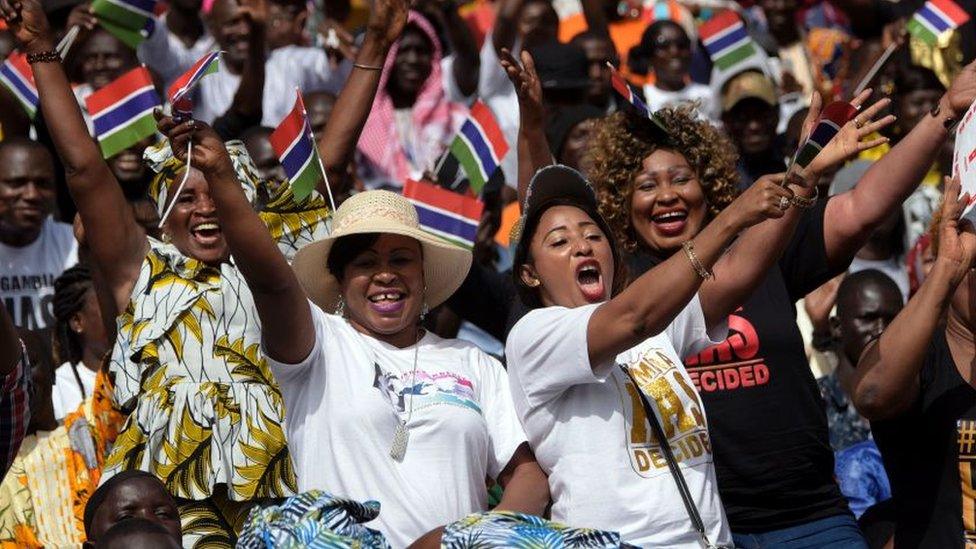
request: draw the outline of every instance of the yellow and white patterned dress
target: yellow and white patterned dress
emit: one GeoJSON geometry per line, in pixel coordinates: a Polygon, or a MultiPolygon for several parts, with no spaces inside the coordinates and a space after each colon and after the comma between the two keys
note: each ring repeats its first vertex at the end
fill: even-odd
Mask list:
{"type": "MultiPolygon", "coordinates": [[[[127,468],[154,472],[176,498],[202,501],[216,494],[222,499],[237,502],[293,495],[296,483],[284,436],[284,410],[278,389],[260,351],[261,327],[250,290],[233,261],[212,267],[180,253],[175,247],[152,239],[127,307],[118,320],[118,334],[109,370],[115,375],[115,401],[129,415],[106,462],[103,480],[127,468]]],[[[324,200],[317,193],[297,204],[286,185],[274,190],[259,214],[288,259],[302,246],[325,235],[328,213],[324,200]]],[[[189,527],[184,515],[184,532],[189,527]]]]}

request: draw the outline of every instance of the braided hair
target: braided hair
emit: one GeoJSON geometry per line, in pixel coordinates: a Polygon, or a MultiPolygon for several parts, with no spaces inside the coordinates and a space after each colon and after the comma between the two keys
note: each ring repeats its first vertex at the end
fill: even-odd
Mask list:
{"type": "Polygon", "coordinates": [[[68,362],[74,365],[80,363],[83,357],[83,346],[80,336],[72,330],[70,324],[72,317],[84,308],[86,293],[93,288],[92,276],[89,268],[83,264],[78,264],[66,270],[55,280],[54,287],[53,305],[55,321],[54,346],[55,356],[58,363],[68,362]]]}

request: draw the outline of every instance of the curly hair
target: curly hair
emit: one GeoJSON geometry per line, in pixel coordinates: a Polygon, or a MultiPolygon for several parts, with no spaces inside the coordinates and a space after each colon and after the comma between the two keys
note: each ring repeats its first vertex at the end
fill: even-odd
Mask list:
{"type": "Polygon", "coordinates": [[[667,149],[680,153],[696,173],[705,194],[709,221],[738,196],[737,154],[733,145],[722,133],[707,122],[697,119],[692,106],[682,106],[657,110],[656,115],[667,131],[669,139],[663,142],[650,119],[631,112],[618,112],[597,122],[596,134],[590,140],[589,153],[586,160],[587,173],[597,190],[600,204],[600,211],[614,232],[614,236],[627,252],[633,252],[639,247],[639,240],[633,229],[630,210],[634,179],[640,173],[644,159],[656,150],[667,149]]]}

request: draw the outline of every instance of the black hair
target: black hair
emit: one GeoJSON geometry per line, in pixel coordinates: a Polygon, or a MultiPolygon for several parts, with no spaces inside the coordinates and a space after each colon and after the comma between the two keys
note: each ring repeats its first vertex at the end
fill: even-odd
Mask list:
{"type": "Polygon", "coordinates": [[[45,151],[53,166],[54,162],[54,156],[49,148],[42,143],[39,142],[20,135],[5,136],[0,143],[0,153],[9,148],[21,148],[30,150],[34,149],[45,151]]]}
{"type": "Polygon", "coordinates": [[[74,364],[81,362],[83,355],[83,346],[80,336],[73,331],[70,325],[72,317],[84,308],[85,298],[88,291],[93,289],[91,270],[85,264],[77,264],[62,273],[54,282],[53,309],[55,319],[54,342],[55,359],[58,363],[67,362],[74,364]]]}
{"type": "Polygon", "coordinates": [[[159,489],[167,493],[165,486],[156,476],[148,472],[136,469],[129,469],[121,472],[111,477],[107,480],[93,492],[86,504],[83,515],[83,522],[86,538],[92,539],[92,528],[95,515],[100,507],[104,504],[115,489],[125,482],[134,479],[148,479],[159,485],[159,489]]]}
{"type": "Polygon", "coordinates": [[[329,272],[340,282],[343,278],[344,272],[346,268],[360,253],[374,245],[381,235],[378,233],[363,233],[343,236],[335,240],[331,248],[327,259],[326,266],[329,272]]]}
{"type": "Polygon", "coordinates": [[[867,285],[877,285],[892,292],[901,299],[902,296],[901,291],[895,281],[889,276],[881,271],[874,269],[867,269],[846,276],[838,287],[836,301],[838,319],[845,315],[850,302],[857,294],[860,289],[867,285]]]}
{"type": "Polygon", "coordinates": [[[895,97],[903,97],[907,94],[915,91],[924,90],[937,90],[943,93],[946,89],[945,86],[934,72],[927,68],[911,64],[899,66],[894,77],[895,97]]]}
{"type": "Polygon", "coordinates": [[[673,28],[679,31],[690,42],[687,33],[681,25],[669,19],[665,19],[656,21],[646,28],[642,35],[640,42],[635,46],[630,49],[627,59],[628,66],[633,73],[641,75],[647,75],[650,70],[650,60],[654,53],[656,47],[655,43],[658,36],[667,28],[673,28]]]}
{"type": "Polygon", "coordinates": [[[533,261],[530,250],[532,239],[545,212],[556,206],[572,206],[587,214],[597,225],[603,233],[610,247],[614,265],[614,276],[612,282],[611,297],[617,294],[626,287],[628,280],[627,269],[620,253],[618,245],[609,226],[597,210],[586,206],[568,198],[558,198],[549,201],[537,208],[532,215],[524,219],[524,224],[521,229],[513,260],[512,276],[520,298],[523,304],[531,309],[543,307],[539,287],[531,287],[526,284],[521,275],[521,267],[533,261]]]}
{"type": "Polygon", "coordinates": [[[124,520],[113,525],[95,544],[95,548],[127,547],[128,537],[139,534],[147,534],[153,536],[162,536],[172,541],[172,544],[154,545],[163,548],[180,546],[180,540],[176,540],[166,528],[157,522],[137,517],[124,520]]]}

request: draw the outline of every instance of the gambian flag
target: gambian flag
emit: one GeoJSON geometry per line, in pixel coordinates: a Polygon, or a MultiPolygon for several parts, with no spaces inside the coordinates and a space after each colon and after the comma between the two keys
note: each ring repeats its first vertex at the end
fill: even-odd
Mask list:
{"type": "Polygon", "coordinates": [[[970,19],[970,15],[952,0],[928,0],[913,16],[907,25],[908,31],[917,38],[930,45],[935,45],[940,35],[964,24],[970,19]]]}
{"type": "Polygon", "coordinates": [[[607,64],[611,71],[611,83],[614,90],[629,103],[635,107],[641,113],[649,117],[651,116],[651,112],[645,103],[633,91],[625,79],[612,64],[608,63],[607,64]]]}
{"type": "Polygon", "coordinates": [[[742,21],[737,14],[729,10],[718,13],[699,27],[699,36],[712,61],[720,70],[725,71],[757,54],[758,52],[757,46],[748,34],[742,21]]]}
{"type": "Polygon", "coordinates": [[[432,184],[407,179],[403,189],[403,195],[416,207],[421,227],[429,232],[461,246],[472,248],[476,239],[477,230],[484,207],[483,203],[476,198],[459,194],[432,184]]]}
{"type": "Polygon", "coordinates": [[[14,51],[9,55],[0,68],[0,81],[17,99],[31,118],[35,116],[39,103],[39,99],[32,72],[25,54],[14,51]]]}
{"type": "Polygon", "coordinates": [[[109,158],[141,140],[156,133],[156,125],[152,110],[162,104],[154,87],[150,73],[143,65],[126,73],[111,83],[90,95],[86,100],[87,107],[92,118],[95,131],[104,158],[109,158]]]}
{"type": "Polygon", "coordinates": [[[856,113],[857,109],[847,102],[841,101],[835,101],[827,105],[821,113],[821,117],[809,138],[799,150],[795,158],[794,163],[802,167],[806,167],[840,130],[856,113]]]}
{"type": "Polygon", "coordinates": [[[195,87],[204,76],[217,72],[219,65],[219,60],[220,52],[212,52],[207,54],[200,59],[186,72],[174,81],[170,86],[167,92],[168,99],[171,103],[175,103],[195,87]]]}
{"type": "Polygon", "coordinates": [[[157,0],[93,0],[91,7],[92,12],[98,17],[100,23],[105,29],[132,48],[136,48],[140,44],[153,32],[155,21],[154,13],[157,6],[157,0]]]}
{"type": "Polygon", "coordinates": [[[471,189],[477,196],[496,170],[509,148],[492,112],[485,104],[478,100],[472,105],[468,119],[464,122],[450,147],[450,152],[457,160],[467,175],[471,189]]]}
{"type": "Polygon", "coordinates": [[[322,176],[319,166],[318,153],[314,141],[301,95],[298,92],[293,108],[269,137],[272,148],[282,164],[290,182],[293,194],[297,200],[302,200],[309,196],[322,176]]]}

